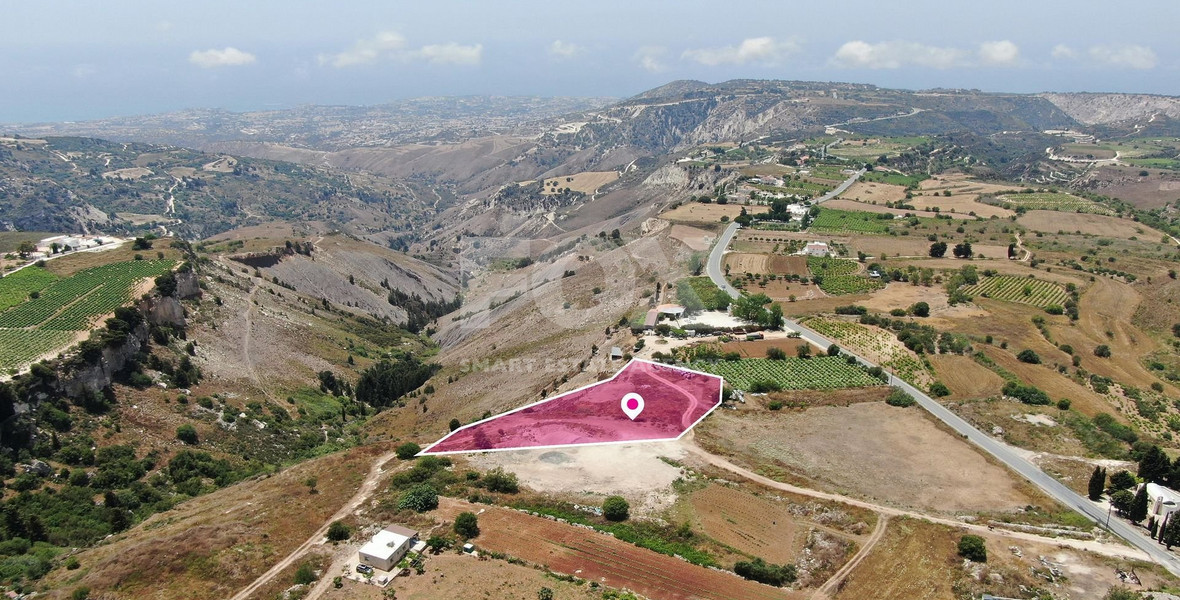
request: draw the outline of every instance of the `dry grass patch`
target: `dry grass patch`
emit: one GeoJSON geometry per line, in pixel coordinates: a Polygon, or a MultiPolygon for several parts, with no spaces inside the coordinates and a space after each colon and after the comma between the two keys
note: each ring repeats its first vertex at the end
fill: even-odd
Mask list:
{"type": "Polygon", "coordinates": [[[734,461],[775,478],[795,478],[824,489],[885,503],[939,511],[1008,511],[1028,504],[1030,500],[1007,471],[991,463],[971,445],[933,424],[924,411],[901,409],[881,403],[860,403],[845,407],[819,407],[800,412],[717,412],[697,428],[697,442],[716,453],[734,457],[734,461]]]}
{"type": "Polygon", "coordinates": [[[969,357],[946,354],[929,356],[931,363],[934,367],[936,379],[948,386],[952,393],[947,399],[954,401],[998,396],[1005,381],[1001,377],[969,357]]]}
{"type": "Polygon", "coordinates": [[[261,476],[186,502],[171,510],[155,515],[138,526],[78,555],[82,571],[70,571],[62,568],[50,573],[44,581],[58,592],[52,597],[63,598],[71,588],[82,584],[110,599],[141,598],[201,600],[229,597],[302,543],[355,494],[373,459],[389,449],[380,445],[370,445],[308,461],[269,477],[261,476]],[[305,482],[315,476],[318,493],[311,494],[305,482]]]}
{"type": "MultiPolygon", "coordinates": [[[[720,222],[721,217],[726,216],[731,220],[739,215],[743,207],[742,205],[730,204],[721,205],[714,203],[687,202],[678,207],[659,215],[662,219],[674,222],[701,224],[715,224],[720,222]]],[[[767,206],[744,206],[749,214],[759,214],[768,210],[767,206]]]]}
{"type": "Polygon", "coordinates": [[[1034,232],[1054,233],[1058,232],[1087,234],[1128,239],[1134,237],[1157,242],[1164,234],[1142,224],[1128,219],[1094,214],[1039,210],[1032,210],[1017,219],[1017,223],[1034,232]]]}
{"type": "Polygon", "coordinates": [[[583,172],[567,176],[548,178],[543,181],[544,194],[555,194],[559,190],[569,189],[573,191],[589,194],[593,194],[600,188],[618,179],[619,171],[603,171],[601,172],[583,172]]]}

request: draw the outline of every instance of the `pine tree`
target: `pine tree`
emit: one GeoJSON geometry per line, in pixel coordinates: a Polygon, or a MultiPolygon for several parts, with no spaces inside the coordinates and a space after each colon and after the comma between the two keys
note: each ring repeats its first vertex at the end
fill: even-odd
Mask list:
{"type": "Polygon", "coordinates": [[[1166,548],[1170,551],[1171,546],[1176,545],[1180,545],[1180,519],[1169,518],[1161,540],[1164,544],[1166,548]]]}
{"type": "Polygon", "coordinates": [[[1106,472],[1104,468],[1097,465],[1089,481],[1088,490],[1088,496],[1090,500],[1095,501],[1100,499],[1105,488],[1106,476],[1106,472]]]}
{"type": "Polygon", "coordinates": [[[1129,517],[1131,521],[1138,523],[1147,517],[1148,510],[1148,502],[1149,500],[1146,488],[1147,484],[1143,484],[1136,493],[1129,511],[1129,517]]]}

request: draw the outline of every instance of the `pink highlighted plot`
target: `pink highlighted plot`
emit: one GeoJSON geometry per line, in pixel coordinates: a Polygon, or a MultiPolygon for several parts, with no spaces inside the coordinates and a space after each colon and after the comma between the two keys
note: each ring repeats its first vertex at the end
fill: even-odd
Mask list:
{"type": "Polygon", "coordinates": [[[501,415],[460,428],[424,450],[421,454],[438,454],[592,444],[670,440],[679,438],[720,404],[723,380],[718,376],[642,360],[634,360],[611,378],[501,415]]]}

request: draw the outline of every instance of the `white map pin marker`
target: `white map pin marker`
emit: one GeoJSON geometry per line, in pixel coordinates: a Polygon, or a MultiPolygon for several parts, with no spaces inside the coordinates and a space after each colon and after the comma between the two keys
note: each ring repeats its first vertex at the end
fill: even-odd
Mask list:
{"type": "Polygon", "coordinates": [[[644,409],[644,400],[641,395],[634,393],[627,393],[621,400],[621,409],[631,420],[635,420],[644,409]]]}

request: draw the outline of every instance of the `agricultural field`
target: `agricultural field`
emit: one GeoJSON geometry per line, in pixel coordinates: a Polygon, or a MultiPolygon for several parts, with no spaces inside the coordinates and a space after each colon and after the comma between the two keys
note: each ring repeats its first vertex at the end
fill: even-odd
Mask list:
{"type": "Polygon", "coordinates": [[[30,294],[40,291],[59,279],[56,275],[44,269],[35,266],[25,268],[0,279],[0,312],[30,299],[30,294]]]}
{"type": "MultiPolygon", "coordinates": [[[[801,359],[789,356],[781,360],[753,358],[734,361],[696,362],[689,364],[689,368],[718,375],[738,389],[749,390],[755,382],[773,382],[784,390],[816,389],[821,390],[880,385],[882,381],[866,373],[860,366],[850,365],[843,357],[816,356],[809,359],[801,359]]],[[[789,354],[793,353],[793,345],[807,343],[800,340],[787,340],[781,345],[789,354]]]]}
{"type": "Polygon", "coordinates": [[[816,317],[802,321],[806,326],[848,348],[855,353],[875,362],[904,380],[918,386],[925,386],[932,380],[930,372],[916,354],[908,349],[889,332],[876,328],[845,320],[816,317]]]}
{"type": "Polygon", "coordinates": [[[1113,215],[1114,211],[1110,208],[1090,200],[1069,194],[1057,192],[1033,192],[1029,193],[1011,193],[997,196],[997,200],[1001,202],[1005,208],[1023,208],[1027,210],[1049,210],[1065,212],[1075,212],[1108,215],[1113,215]]]}
{"type": "MultiPolygon", "coordinates": [[[[132,300],[133,291],[142,280],[156,277],[172,269],[176,265],[173,260],[153,261],[126,261],[83,270],[67,278],[56,280],[43,287],[36,298],[8,308],[0,313],[0,333],[13,340],[22,340],[19,344],[4,344],[5,351],[0,356],[0,371],[19,369],[41,356],[59,349],[73,339],[78,332],[88,330],[97,318],[108,314],[132,300]]],[[[14,295],[28,282],[18,277],[12,285],[14,295]]],[[[0,289],[4,289],[10,278],[4,278],[0,283],[0,289]]],[[[45,281],[45,277],[33,274],[26,277],[45,281]]]]}
{"type": "Polygon", "coordinates": [[[1009,276],[982,277],[978,284],[965,287],[964,291],[970,295],[1031,305],[1042,308],[1052,305],[1063,306],[1068,299],[1068,295],[1064,288],[1055,283],[1038,279],[1009,276]]]}
{"type": "Polygon", "coordinates": [[[889,226],[893,221],[893,216],[883,217],[876,213],[856,211],[848,211],[822,208],[818,216],[813,219],[809,227],[809,231],[819,231],[839,234],[856,233],[867,233],[884,234],[888,232],[889,226]]]}
{"type": "Polygon", "coordinates": [[[626,588],[648,597],[681,600],[695,599],[722,600],[737,597],[755,600],[782,600],[800,596],[787,590],[748,581],[726,572],[698,566],[685,561],[636,546],[608,535],[591,532],[585,529],[508,509],[449,500],[440,504],[439,512],[448,515],[464,510],[479,511],[480,535],[477,542],[481,548],[504,553],[532,563],[541,564],[556,572],[572,574],[613,587],[626,588]]]}
{"type": "Polygon", "coordinates": [[[887,171],[872,171],[866,173],[861,177],[860,181],[872,183],[880,183],[904,187],[911,187],[915,188],[923,181],[930,177],[924,174],[908,175],[897,172],[887,171]]]}
{"type": "Polygon", "coordinates": [[[833,295],[864,293],[885,287],[880,281],[859,275],[860,265],[852,260],[810,256],[806,259],[808,267],[813,275],[820,278],[819,286],[825,293],[833,295]]]}
{"type": "Polygon", "coordinates": [[[745,208],[749,214],[757,214],[768,211],[770,207],[762,206],[748,206],[733,204],[722,205],[714,203],[686,202],[678,207],[661,214],[660,218],[676,223],[703,224],[720,224],[722,216],[730,220],[740,215],[742,209],[745,208]]]}

